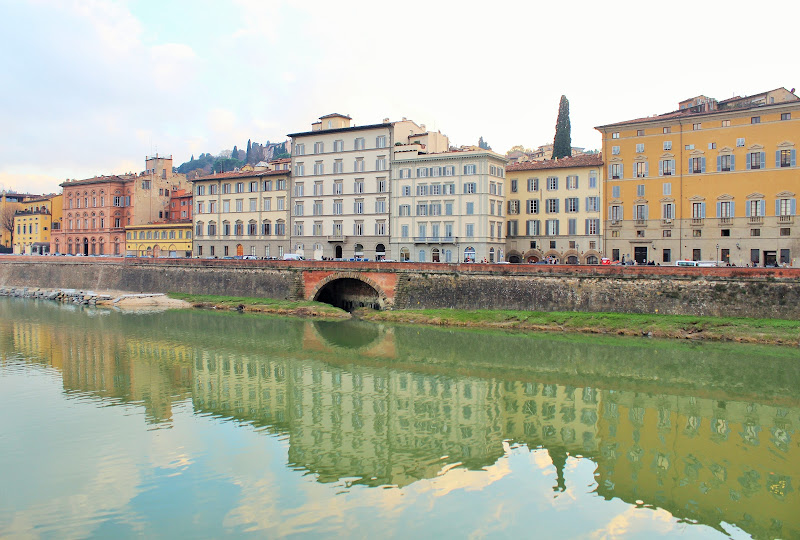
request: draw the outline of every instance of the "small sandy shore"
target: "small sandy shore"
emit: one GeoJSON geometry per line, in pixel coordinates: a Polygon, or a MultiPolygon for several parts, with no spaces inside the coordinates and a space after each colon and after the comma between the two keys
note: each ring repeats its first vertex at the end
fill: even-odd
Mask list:
{"type": "Polygon", "coordinates": [[[164,294],[158,293],[131,293],[119,291],[98,291],[97,296],[110,296],[110,300],[103,299],[97,301],[97,306],[115,307],[128,310],[145,309],[149,310],[154,309],[174,309],[191,308],[192,304],[182,300],[170,298],[164,294]]]}

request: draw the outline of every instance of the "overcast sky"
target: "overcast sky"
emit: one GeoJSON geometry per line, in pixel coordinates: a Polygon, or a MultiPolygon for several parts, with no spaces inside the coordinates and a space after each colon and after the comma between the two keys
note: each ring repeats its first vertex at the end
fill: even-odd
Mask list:
{"type": "Polygon", "coordinates": [[[174,1],[0,0],[0,185],[7,189],[36,193],[59,191],[64,179],[143,170],[146,154],[173,154],[175,166],[201,153],[246,146],[249,137],[255,142],[284,140],[287,133],[306,130],[317,117],[333,112],[349,114],[357,125],[407,117],[449,135],[452,144],[476,144],[480,135],[501,154],[517,143],[532,147],[552,142],[560,95],[569,97],[573,146],[600,148],[600,137],[594,126],[674,110],[679,100],[703,94],[720,99],[778,88],[800,86],[797,37],[790,25],[800,17],[800,1],[779,1],[763,6],[747,2],[668,1],[478,2],[470,0],[399,3],[378,1],[180,0],[174,1]]]}

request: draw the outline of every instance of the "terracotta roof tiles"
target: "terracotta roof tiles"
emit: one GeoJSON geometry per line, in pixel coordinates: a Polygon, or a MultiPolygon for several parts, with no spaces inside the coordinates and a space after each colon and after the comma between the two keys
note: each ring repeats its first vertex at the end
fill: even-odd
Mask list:
{"type": "Polygon", "coordinates": [[[585,154],[576,156],[554,160],[539,161],[523,162],[511,164],[506,167],[506,172],[516,171],[558,169],[576,167],[580,167],[603,166],[602,154],[585,154]]]}

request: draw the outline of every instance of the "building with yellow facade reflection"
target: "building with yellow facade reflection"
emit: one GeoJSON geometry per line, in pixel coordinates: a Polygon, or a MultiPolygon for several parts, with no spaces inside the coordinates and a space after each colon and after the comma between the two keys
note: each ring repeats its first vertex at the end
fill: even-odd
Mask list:
{"type": "Polygon", "coordinates": [[[126,226],[126,252],[128,256],[147,257],[167,257],[176,258],[191,257],[192,247],[192,222],[166,223],[162,222],[140,225],[126,226]]]}

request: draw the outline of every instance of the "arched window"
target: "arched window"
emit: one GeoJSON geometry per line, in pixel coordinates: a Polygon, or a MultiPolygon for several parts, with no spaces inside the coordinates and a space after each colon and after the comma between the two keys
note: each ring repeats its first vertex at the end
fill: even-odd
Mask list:
{"type": "Polygon", "coordinates": [[[432,262],[440,262],[440,250],[437,248],[433,248],[432,251],[432,262]]]}
{"type": "Polygon", "coordinates": [[[262,235],[267,236],[271,235],[271,224],[270,220],[264,220],[263,222],[262,220],[261,233],[262,235]]]}
{"type": "Polygon", "coordinates": [[[91,254],[94,255],[96,254],[96,240],[97,239],[93,238],[91,240],[91,254]]]}
{"type": "Polygon", "coordinates": [[[254,220],[250,220],[248,223],[248,235],[253,236],[257,234],[257,222],[254,220]]]}
{"type": "Polygon", "coordinates": [[[363,257],[364,253],[363,252],[363,245],[359,244],[355,245],[354,253],[355,257],[363,257]]]}
{"type": "Polygon", "coordinates": [[[586,263],[589,264],[593,265],[597,265],[599,261],[598,260],[597,256],[593,255],[589,255],[586,259],[586,263]]]}
{"type": "Polygon", "coordinates": [[[222,235],[225,236],[229,236],[231,232],[230,223],[231,222],[225,221],[224,221],[222,225],[222,235]]]}
{"type": "Polygon", "coordinates": [[[404,247],[405,248],[401,248],[400,253],[400,261],[407,262],[410,258],[410,254],[409,249],[404,247]]]}
{"type": "Polygon", "coordinates": [[[381,260],[385,258],[385,245],[383,244],[377,244],[375,250],[375,256],[376,260],[381,260]]]}
{"type": "Polygon", "coordinates": [[[212,221],[213,222],[209,222],[208,227],[208,235],[211,236],[215,236],[216,234],[216,223],[212,221]]]}
{"type": "Polygon", "coordinates": [[[234,234],[238,236],[244,235],[243,234],[243,222],[241,221],[236,221],[235,224],[234,234]]]}
{"type": "Polygon", "coordinates": [[[464,262],[473,262],[475,261],[476,253],[474,248],[470,246],[471,247],[467,247],[464,251],[464,262]]]}
{"type": "Polygon", "coordinates": [[[98,254],[103,255],[105,254],[104,243],[104,238],[100,238],[99,240],[98,247],[98,254]]]}

